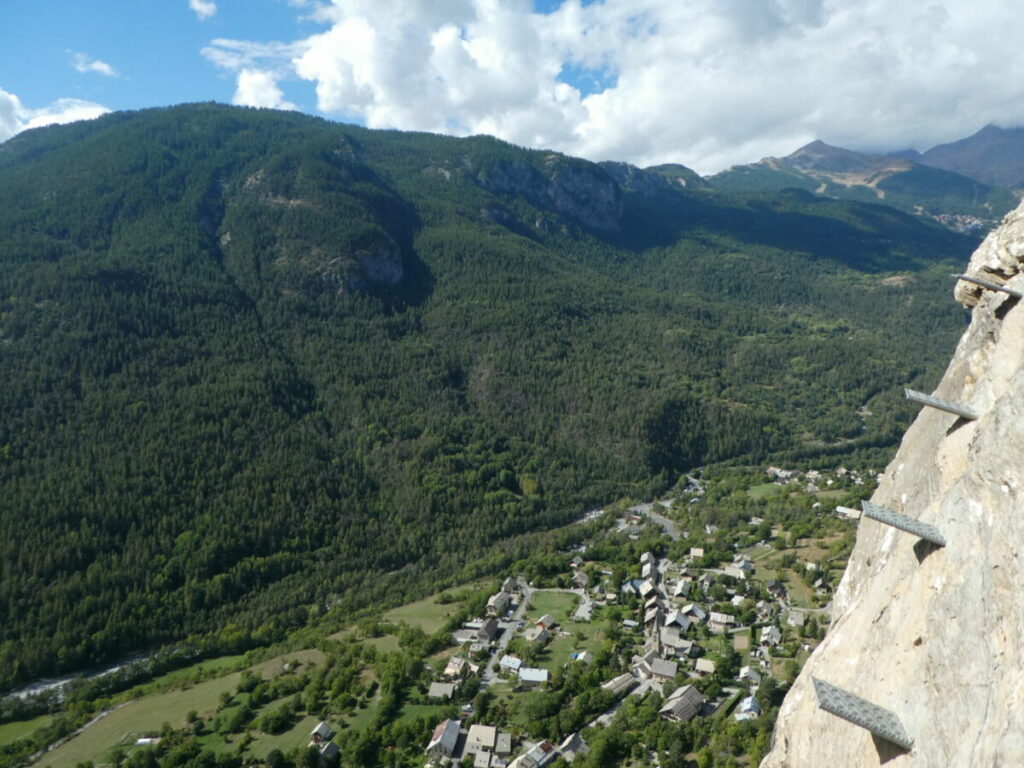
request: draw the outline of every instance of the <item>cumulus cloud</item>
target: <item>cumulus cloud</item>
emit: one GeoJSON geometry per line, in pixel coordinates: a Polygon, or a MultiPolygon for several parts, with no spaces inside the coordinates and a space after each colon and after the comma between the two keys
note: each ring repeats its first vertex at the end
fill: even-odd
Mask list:
{"type": "Polygon", "coordinates": [[[211,0],[189,0],[189,8],[196,13],[197,17],[201,20],[207,19],[215,15],[217,11],[217,5],[211,0]]]}
{"type": "Polygon", "coordinates": [[[78,52],[69,52],[71,56],[71,61],[72,65],[78,72],[83,73],[93,72],[110,77],[117,77],[118,73],[112,66],[101,60],[92,58],[86,54],[78,52]]]}
{"type": "Polygon", "coordinates": [[[238,91],[281,103],[279,80],[295,76],[314,84],[319,111],[370,125],[461,134],[490,133],[523,145],[553,148],[595,159],[622,159],[642,165],[676,160],[709,172],[771,154],[785,154],[816,138],[861,150],[921,149],[969,134],[987,123],[1024,124],[1024,83],[1014,70],[1024,26],[1024,15],[1008,13],[1004,0],[938,0],[926,5],[886,0],[773,0],[753,3],[741,0],[566,0],[549,13],[536,13],[526,0],[334,0],[306,6],[307,18],[323,26],[317,33],[290,43],[215,41],[203,54],[240,78],[238,91]]]}
{"type": "Polygon", "coordinates": [[[17,96],[0,88],[0,143],[24,130],[52,124],[60,124],[95,118],[110,111],[108,108],[96,103],[70,98],[59,99],[47,106],[40,109],[30,109],[25,107],[17,96]]]}
{"type": "Polygon", "coordinates": [[[276,76],[273,72],[246,68],[238,72],[236,90],[233,99],[233,104],[248,106],[295,110],[296,106],[284,99],[284,93],[278,85],[276,76]]]}
{"type": "Polygon", "coordinates": [[[208,46],[202,49],[202,55],[217,66],[236,75],[236,88],[232,101],[239,105],[297,110],[297,106],[285,99],[278,82],[285,77],[294,76],[291,61],[306,49],[305,42],[289,43],[272,42],[264,43],[226,39],[216,39],[208,46]]]}

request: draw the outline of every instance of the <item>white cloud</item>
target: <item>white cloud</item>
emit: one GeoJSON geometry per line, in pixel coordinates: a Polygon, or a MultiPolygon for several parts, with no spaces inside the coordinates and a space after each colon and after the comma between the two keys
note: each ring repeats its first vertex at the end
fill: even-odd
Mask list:
{"type": "Polygon", "coordinates": [[[300,55],[307,47],[304,42],[290,43],[269,42],[263,43],[225,39],[216,39],[201,51],[202,55],[217,66],[236,75],[236,88],[232,102],[239,105],[296,110],[297,106],[284,98],[284,94],[278,83],[284,77],[294,77],[291,64],[293,58],[300,55]]]}
{"type": "Polygon", "coordinates": [[[25,107],[17,96],[0,89],[0,142],[4,141],[24,130],[52,124],[60,124],[95,118],[110,111],[108,108],[96,103],[70,98],[59,99],[44,108],[34,110],[25,107]]]}
{"type": "Polygon", "coordinates": [[[110,64],[98,59],[94,59],[86,54],[78,52],[69,52],[71,55],[71,61],[72,65],[78,72],[83,73],[95,72],[110,77],[117,77],[118,73],[110,64]]]}
{"type": "Polygon", "coordinates": [[[217,11],[217,4],[211,0],[189,0],[189,6],[191,10],[195,12],[197,16],[200,20],[204,20],[210,18],[215,15],[217,11]]]}
{"type": "Polygon", "coordinates": [[[294,110],[296,106],[284,99],[284,95],[277,83],[277,78],[273,72],[246,68],[238,71],[236,91],[232,100],[234,104],[247,106],[294,110]]]}
{"type": "Polygon", "coordinates": [[[306,18],[324,25],[323,31],[292,43],[214,42],[203,55],[239,76],[239,97],[242,71],[272,72],[274,77],[248,78],[261,99],[282,101],[278,80],[295,76],[314,83],[319,111],[365,122],[369,126],[461,133],[490,133],[523,145],[549,147],[595,159],[623,159],[642,165],[676,160],[706,173],[771,154],[785,154],[815,138],[857,149],[887,150],[914,146],[921,149],[969,134],[987,123],[1024,124],[1024,82],[1015,70],[1024,15],[1007,12],[1005,0],[936,0],[925,6],[893,0],[770,0],[602,0],[585,6],[578,0],[566,0],[551,14],[535,14],[528,0],[336,0],[313,6],[306,18]],[[560,74],[564,67],[599,71],[602,90],[583,94],[560,74]]]}

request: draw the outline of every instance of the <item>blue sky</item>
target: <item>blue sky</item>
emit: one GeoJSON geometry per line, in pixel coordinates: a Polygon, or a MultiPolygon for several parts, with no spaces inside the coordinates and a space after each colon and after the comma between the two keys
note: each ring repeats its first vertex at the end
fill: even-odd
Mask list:
{"type": "MultiPolygon", "coordinates": [[[[95,101],[116,110],[194,101],[231,101],[235,83],[199,54],[212,38],[269,39],[294,39],[310,32],[310,24],[301,22],[295,9],[282,0],[218,0],[216,14],[201,21],[184,0],[60,0],[44,3],[37,0],[4,0],[0,12],[0,87],[17,94],[33,109],[61,98],[70,97],[95,101]],[[72,66],[72,52],[82,53],[111,65],[120,75],[113,78],[93,72],[78,73],[72,66]]],[[[306,88],[309,107],[316,106],[312,86],[306,88]]]]}
{"type": "Polygon", "coordinates": [[[641,164],[679,161],[706,173],[768,155],[783,155],[814,139],[869,151],[927,147],[968,135],[987,123],[1024,124],[1024,82],[1016,68],[1024,21],[1011,0],[941,0],[917,5],[895,0],[375,0],[4,0],[0,6],[0,141],[26,128],[118,110],[205,100],[303,111],[378,127],[458,133],[490,133],[523,145],[552,148],[594,159],[619,159],[641,164]]]}
{"type": "MultiPolygon", "coordinates": [[[[0,12],[0,87],[17,94],[31,94],[22,98],[30,108],[40,108],[60,98],[74,98],[97,102],[116,110],[207,100],[231,102],[236,82],[200,55],[201,50],[216,38],[247,40],[294,40],[319,30],[323,26],[302,18],[302,11],[285,0],[216,0],[217,13],[201,20],[184,0],[63,0],[44,4],[37,0],[4,0],[0,12]],[[115,78],[92,71],[78,72],[72,64],[76,52],[108,64],[119,73],[115,78]]],[[[606,72],[568,65],[560,78],[589,93],[610,83],[606,72]]],[[[317,111],[314,84],[296,79],[281,83],[288,99],[308,112],[317,111]]],[[[536,0],[534,9],[545,14],[557,9],[563,0],[536,0]]]]}

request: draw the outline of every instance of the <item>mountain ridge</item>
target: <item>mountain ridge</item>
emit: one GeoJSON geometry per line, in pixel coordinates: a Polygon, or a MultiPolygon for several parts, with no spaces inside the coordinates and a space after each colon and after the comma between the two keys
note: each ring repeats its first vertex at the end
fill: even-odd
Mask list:
{"type": "Polygon", "coordinates": [[[0,146],[0,376],[0,522],[3,526],[0,590],[0,687],[193,637],[226,653],[273,641],[313,617],[492,571],[535,533],[565,523],[596,502],[668,488],[690,468],[709,463],[829,456],[849,462],[873,460],[891,446],[909,410],[886,391],[934,376],[961,320],[940,298],[947,276],[976,242],[887,207],[794,194],[729,196],[689,188],[664,178],[684,171],[608,167],[493,140],[373,131],[295,114],[206,104],[110,115],[91,122],[28,131],[0,146]]]}
{"type": "Polygon", "coordinates": [[[959,173],[989,185],[1020,189],[1024,186],[1024,128],[1003,128],[989,124],[969,137],[953,142],[936,146],[919,155],[918,163],[959,173]]]}
{"type": "Polygon", "coordinates": [[[753,164],[736,166],[709,177],[708,182],[715,188],[728,192],[751,191],[778,191],[787,187],[801,188],[819,195],[842,199],[871,200],[928,218],[960,231],[982,231],[991,227],[1016,204],[1018,196],[1009,190],[990,186],[959,173],[909,158],[907,153],[869,155],[838,147],[816,140],[781,158],[770,157],[753,164]]]}

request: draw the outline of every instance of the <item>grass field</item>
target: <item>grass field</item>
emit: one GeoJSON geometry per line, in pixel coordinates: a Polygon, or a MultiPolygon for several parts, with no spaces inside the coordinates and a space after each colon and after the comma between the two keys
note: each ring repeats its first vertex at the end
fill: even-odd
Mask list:
{"type": "Polygon", "coordinates": [[[456,602],[443,605],[437,603],[438,594],[425,599],[389,610],[383,616],[383,620],[396,622],[403,621],[409,625],[418,627],[428,634],[432,634],[443,627],[449,617],[458,612],[461,607],[461,602],[456,602]]]}
{"type": "Polygon", "coordinates": [[[398,637],[394,635],[384,635],[384,636],[373,638],[369,638],[363,641],[367,645],[373,646],[379,652],[384,653],[398,651],[400,647],[398,637]]]}
{"type": "Polygon", "coordinates": [[[828,499],[840,499],[848,495],[848,492],[843,490],[825,490],[823,491],[819,491],[814,494],[817,498],[828,499]]]}
{"type": "Polygon", "coordinates": [[[551,614],[559,625],[566,626],[569,622],[569,618],[575,610],[579,597],[570,593],[548,592],[535,592],[531,597],[529,616],[534,621],[546,614],[551,614]]]}
{"type": "Polygon", "coordinates": [[[316,727],[319,722],[318,718],[311,716],[306,716],[301,719],[290,729],[279,734],[267,734],[259,733],[247,749],[247,754],[263,760],[270,751],[277,748],[284,754],[297,747],[305,746],[309,741],[311,731],[316,727]]]}
{"type": "Polygon", "coordinates": [[[358,709],[354,715],[347,717],[344,721],[348,727],[354,730],[361,730],[367,728],[370,724],[377,709],[377,705],[379,700],[379,690],[369,705],[362,709],[358,709]]]}
{"type": "Polygon", "coordinates": [[[186,689],[151,695],[131,702],[113,711],[72,739],[40,760],[37,765],[55,768],[73,768],[80,762],[90,760],[96,761],[105,753],[120,743],[130,734],[142,735],[160,730],[165,721],[176,727],[182,726],[188,713],[194,709],[201,716],[212,713],[218,707],[221,692],[234,692],[242,674],[236,672],[186,689]]]}
{"type": "Polygon", "coordinates": [[[539,666],[552,672],[569,662],[571,654],[578,651],[588,651],[593,654],[602,646],[606,637],[605,625],[599,622],[581,623],[570,621],[560,627],[570,635],[557,634],[545,649],[545,653],[539,662],[539,666]]]}
{"type": "Polygon", "coordinates": [[[12,722],[0,725],[0,745],[6,745],[31,735],[34,731],[48,724],[52,721],[52,716],[48,715],[44,715],[28,720],[12,722]]]}
{"type": "Polygon", "coordinates": [[[747,491],[748,496],[754,499],[763,499],[784,492],[787,488],[773,483],[766,483],[751,487],[747,491]]]}
{"type": "Polygon", "coordinates": [[[421,717],[426,716],[429,718],[440,720],[443,715],[451,705],[417,704],[405,704],[401,711],[399,722],[409,722],[421,717]]]}
{"type": "Polygon", "coordinates": [[[294,666],[296,662],[303,665],[317,666],[324,663],[326,658],[323,652],[317,649],[306,649],[301,651],[286,653],[255,665],[250,668],[268,680],[280,671],[284,663],[289,662],[294,666]]]}
{"type": "Polygon", "coordinates": [[[542,656],[540,657],[539,666],[552,672],[560,668],[569,660],[569,656],[576,648],[576,641],[574,636],[568,636],[558,635],[547,645],[542,656]]]}
{"type": "Polygon", "coordinates": [[[201,674],[211,670],[233,671],[242,665],[245,655],[235,655],[214,658],[170,672],[155,679],[141,687],[145,690],[163,688],[169,685],[189,678],[197,674],[201,674]]]}
{"type": "MultiPolygon", "coordinates": [[[[97,761],[131,734],[141,735],[160,731],[165,721],[178,728],[182,725],[188,713],[194,710],[202,717],[213,715],[220,703],[221,692],[235,692],[242,672],[235,672],[211,680],[166,692],[149,694],[111,712],[38,762],[39,767],[73,768],[80,762],[90,760],[97,761]]],[[[325,657],[319,650],[309,649],[281,655],[250,668],[268,679],[279,671],[285,661],[316,665],[324,662],[325,657]]],[[[211,660],[203,664],[211,664],[219,660],[211,660]]]]}

